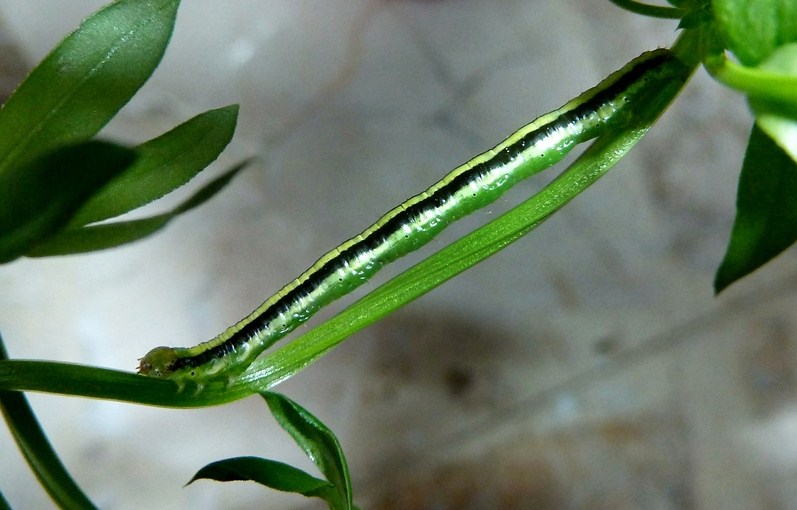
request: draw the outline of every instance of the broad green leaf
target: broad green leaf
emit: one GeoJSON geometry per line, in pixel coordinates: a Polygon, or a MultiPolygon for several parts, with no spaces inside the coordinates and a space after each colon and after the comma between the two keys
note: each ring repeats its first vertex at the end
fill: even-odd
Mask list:
{"type": "Polygon", "coordinates": [[[325,500],[334,494],[333,487],[329,482],[317,478],[299,469],[284,463],[272,460],[253,457],[237,457],[214,462],[205,466],[197,472],[187,485],[199,479],[209,479],[222,482],[233,481],[252,481],[276,490],[299,494],[309,497],[318,497],[325,500]]]}
{"type": "Polygon", "coordinates": [[[756,66],[774,52],[776,48],[784,44],[797,41],[797,3],[793,0],[712,0],[712,6],[717,24],[727,46],[744,66],[756,66]]]}
{"type": "MultiPolygon", "coordinates": [[[[71,477],[51,446],[23,393],[14,391],[0,391],[0,408],[11,433],[29,466],[44,488],[59,508],[84,510],[95,507],[71,477]]],[[[7,360],[7,353],[0,337],[0,360],[7,360]]],[[[0,508],[9,507],[0,494],[0,508]]]]}
{"type": "Polygon", "coordinates": [[[234,134],[238,112],[238,105],[208,111],[196,116],[166,133],[137,147],[138,159],[131,167],[90,200],[71,222],[71,226],[76,227],[118,216],[159,198],[186,183],[215,160],[228,144],[234,134]]]}
{"type": "Polygon", "coordinates": [[[797,164],[768,136],[758,126],[754,126],[749,141],[740,178],[737,196],[737,212],[727,252],[716,275],[714,285],[716,292],[720,292],[729,285],[763,265],[792,244],[797,238],[797,164]]]}
{"type": "MultiPolygon", "coordinates": [[[[179,0],[122,0],[106,7],[87,18],[78,29],[62,41],[31,73],[9,99],[0,112],[0,175],[20,162],[61,146],[87,140],[96,134],[134,94],[148,78],[161,60],[172,31],[179,0]]],[[[57,5],[53,4],[53,15],[57,15],[57,5]]]]}
{"type": "Polygon", "coordinates": [[[295,402],[280,394],[269,392],[262,392],[261,394],[278,423],[289,433],[304,452],[318,467],[321,472],[335,488],[335,498],[329,501],[332,508],[348,510],[352,508],[352,494],[351,483],[347,464],[342,450],[337,439],[331,430],[315,417],[295,402]]]}
{"type": "Polygon", "coordinates": [[[28,257],[36,257],[75,254],[110,248],[136,241],[152,234],[165,227],[170,221],[207,201],[222,189],[247,165],[249,161],[244,161],[207,184],[191,197],[183,203],[169,212],[144,219],[107,223],[63,230],[25,253],[28,257]]]}
{"type": "Polygon", "coordinates": [[[134,161],[135,153],[128,149],[104,142],[87,142],[82,144],[55,150],[20,166],[11,168],[0,174],[0,262],[8,262],[20,256],[31,247],[61,230],[88,199],[134,161]]]}

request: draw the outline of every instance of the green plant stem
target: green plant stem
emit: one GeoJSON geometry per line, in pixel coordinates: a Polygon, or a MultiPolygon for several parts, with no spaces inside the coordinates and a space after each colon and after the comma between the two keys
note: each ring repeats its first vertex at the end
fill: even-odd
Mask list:
{"type": "Polygon", "coordinates": [[[239,386],[229,386],[221,381],[207,384],[203,388],[191,387],[180,387],[172,381],[141,376],[134,373],[74,364],[28,360],[0,360],[0,390],[8,389],[52,393],[168,407],[200,407],[227,403],[251,395],[251,391],[239,386]]]}
{"type": "MultiPolygon", "coordinates": [[[[23,393],[15,391],[0,391],[0,410],[20,450],[28,464],[46,491],[58,506],[65,509],[88,509],[96,508],[71,477],[51,446],[23,393]]],[[[0,361],[8,358],[0,338],[0,361]]],[[[3,508],[2,494],[0,496],[0,508],[3,508]]]]}
{"type": "Polygon", "coordinates": [[[705,64],[708,72],[717,80],[727,86],[753,96],[778,100],[790,104],[797,104],[797,77],[773,73],[762,69],[743,66],[732,61],[724,53],[706,58],[705,64]]]}

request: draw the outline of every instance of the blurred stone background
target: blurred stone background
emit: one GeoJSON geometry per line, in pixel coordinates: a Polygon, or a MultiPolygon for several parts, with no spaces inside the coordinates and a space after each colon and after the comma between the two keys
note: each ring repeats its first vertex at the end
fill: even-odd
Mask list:
{"type": "MultiPolygon", "coordinates": [[[[591,189],[533,233],[496,256],[351,339],[311,367],[277,388],[308,408],[337,432],[349,459],[358,504],[373,509],[545,508],[560,509],[777,509],[797,507],[797,427],[794,306],[797,301],[797,263],[793,251],[716,298],[711,291],[713,273],[722,258],[733,218],[736,182],[751,119],[740,97],[716,85],[701,70],[673,107],[634,152],[591,189]]],[[[172,41],[158,72],[102,135],[131,143],[148,139],[205,109],[241,103],[236,140],[208,173],[216,175],[245,156],[261,158],[221,194],[152,238],[124,248],[80,257],[18,261],[0,268],[0,328],[12,357],[77,362],[133,370],[139,357],[157,344],[194,345],[237,321],[329,249],[357,233],[386,211],[540,114],[556,108],[643,51],[672,43],[676,22],[649,20],[625,13],[604,0],[525,1],[296,0],[184,1],[172,41]]],[[[29,397],[51,440],[75,478],[101,508],[323,508],[320,503],[246,484],[186,483],[198,468],[215,459],[254,454],[314,469],[256,398],[217,408],[185,411],[34,394],[29,397]]],[[[6,95],[25,73],[102,1],[0,1],[0,93],[6,95]]],[[[6,429],[0,433],[0,489],[15,509],[53,506],[25,465],[6,429]]],[[[537,179],[520,185],[499,203],[454,226],[422,252],[384,271],[377,283],[507,209],[545,183],[537,179]]],[[[148,212],[165,210],[169,203],[157,203],[148,212]]]]}

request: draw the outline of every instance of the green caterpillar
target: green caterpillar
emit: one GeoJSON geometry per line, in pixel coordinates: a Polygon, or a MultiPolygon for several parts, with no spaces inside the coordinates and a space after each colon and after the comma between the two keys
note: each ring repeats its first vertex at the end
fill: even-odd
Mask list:
{"type": "Polygon", "coordinates": [[[209,379],[231,377],[241,372],[263,351],[307,320],[319,309],[363,284],[385,265],[426,244],[452,222],[493,202],[516,183],[559,162],[574,146],[603,134],[607,129],[628,123],[632,116],[630,105],[642,100],[661,83],[681,71],[682,65],[669,50],[660,49],[644,53],[594,87],[558,109],[542,116],[520,129],[498,145],[456,168],[434,185],[389,211],[367,229],[321,257],[315,264],[267,300],[248,316],[213,339],[190,348],[172,347],[157,347],[140,359],[139,373],[155,377],[179,380],[191,379],[199,383],[209,379]]]}

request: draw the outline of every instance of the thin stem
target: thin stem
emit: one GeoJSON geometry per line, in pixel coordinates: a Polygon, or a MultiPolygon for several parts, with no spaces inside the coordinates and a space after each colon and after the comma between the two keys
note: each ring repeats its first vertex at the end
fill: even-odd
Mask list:
{"type": "MultiPolygon", "coordinates": [[[[24,394],[17,391],[0,391],[0,408],[11,433],[29,466],[53,501],[61,508],[72,509],[91,509],[95,507],[73,479],[50,444],[24,394]]],[[[0,361],[8,358],[0,336],[0,361]]],[[[2,497],[0,493],[0,508],[4,508],[2,497]]]]}

